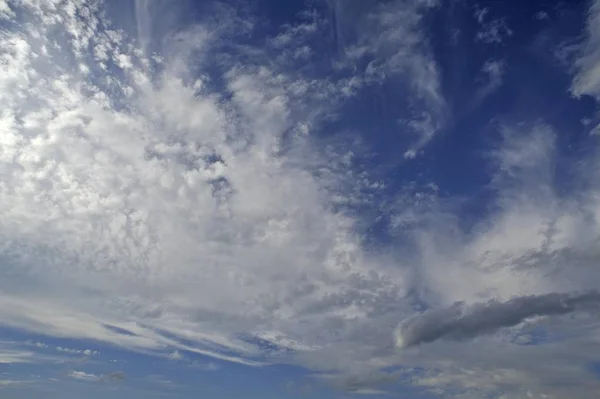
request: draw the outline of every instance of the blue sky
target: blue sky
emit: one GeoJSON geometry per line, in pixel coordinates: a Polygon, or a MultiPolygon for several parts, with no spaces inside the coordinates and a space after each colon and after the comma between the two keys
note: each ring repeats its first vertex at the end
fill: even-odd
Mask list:
{"type": "Polygon", "coordinates": [[[425,399],[596,398],[600,387],[600,277],[598,243],[600,235],[600,1],[338,0],[285,1],[49,0],[0,0],[0,383],[1,398],[197,398],[310,398],[395,397],[425,399]]]}

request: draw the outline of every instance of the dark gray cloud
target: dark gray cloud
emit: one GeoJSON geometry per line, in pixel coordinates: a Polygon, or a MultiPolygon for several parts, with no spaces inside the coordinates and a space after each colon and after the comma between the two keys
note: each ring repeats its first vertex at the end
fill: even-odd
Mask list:
{"type": "Polygon", "coordinates": [[[578,310],[591,311],[598,311],[600,307],[600,291],[589,291],[584,293],[556,293],[517,297],[505,302],[493,301],[468,306],[461,302],[457,302],[449,308],[431,311],[403,322],[399,328],[397,336],[397,346],[405,348],[436,341],[440,339],[461,340],[469,339],[482,335],[492,333],[502,328],[514,326],[531,317],[540,316],[564,315],[578,310]]]}

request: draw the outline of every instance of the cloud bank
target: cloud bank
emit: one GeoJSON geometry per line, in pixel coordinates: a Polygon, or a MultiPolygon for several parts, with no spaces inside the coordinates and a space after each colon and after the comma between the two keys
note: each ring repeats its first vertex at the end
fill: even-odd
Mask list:
{"type": "Polygon", "coordinates": [[[505,302],[491,301],[484,303],[467,306],[463,303],[457,303],[446,309],[431,311],[403,322],[397,333],[397,347],[404,348],[429,343],[442,339],[461,340],[468,340],[481,335],[494,333],[502,328],[515,326],[529,318],[536,316],[552,316],[563,315],[580,310],[587,310],[596,313],[600,310],[600,292],[595,291],[581,294],[560,294],[556,293],[536,296],[526,296],[514,298],[505,302]]]}

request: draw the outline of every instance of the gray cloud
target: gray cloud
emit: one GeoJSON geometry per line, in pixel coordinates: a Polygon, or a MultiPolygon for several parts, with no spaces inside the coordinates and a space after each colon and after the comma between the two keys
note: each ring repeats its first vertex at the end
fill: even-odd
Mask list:
{"type": "Polygon", "coordinates": [[[406,348],[436,341],[441,339],[460,340],[470,339],[482,335],[492,333],[502,328],[514,326],[531,317],[564,315],[579,310],[598,310],[600,306],[600,291],[590,291],[583,293],[554,293],[543,295],[536,295],[517,297],[505,302],[500,302],[494,300],[470,306],[466,305],[462,302],[458,302],[449,308],[427,312],[422,315],[408,320],[400,326],[397,336],[397,345],[402,348],[406,348]]]}

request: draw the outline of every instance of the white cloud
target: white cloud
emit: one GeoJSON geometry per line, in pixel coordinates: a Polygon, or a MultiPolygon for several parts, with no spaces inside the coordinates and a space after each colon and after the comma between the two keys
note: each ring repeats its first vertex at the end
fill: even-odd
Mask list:
{"type": "Polygon", "coordinates": [[[8,3],[7,0],[0,0],[0,19],[8,19],[14,16],[14,13],[8,3]]]}
{"type": "MultiPolygon", "coordinates": [[[[39,342],[0,341],[0,364],[5,364],[28,363],[34,364],[63,362],[67,359],[61,354],[50,354],[48,350],[49,345],[39,342]]],[[[82,354],[89,353],[89,355],[97,354],[97,352],[86,350],[79,351],[63,348],[57,349],[58,352],[67,353],[75,353],[82,354]]]]}
{"type": "Polygon", "coordinates": [[[490,12],[490,8],[480,8],[477,6],[474,12],[474,16],[480,27],[476,34],[476,40],[488,44],[502,44],[506,38],[512,36],[513,32],[508,26],[504,18],[489,19],[488,15],[490,12]]]}
{"type": "Polygon", "coordinates": [[[28,383],[29,381],[14,380],[4,379],[0,379],[0,388],[16,386],[22,385],[28,383]]]}
{"type": "Polygon", "coordinates": [[[97,382],[102,380],[101,376],[84,372],[82,371],[76,371],[74,370],[69,372],[69,377],[80,380],[84,381],[97,382]]]}
{"type": "MultiPolygon", "coordinates": [[[[577,56],[573,65],[575,72],[571,87],[571,91],[574,96],[578,97],[586,95],[593,97],[600,105],[600,5],[600,1],[591,2],[587,20],[586,39],[577,49],[577,56]]],[[[600,124],[589,128],[592,133],[600,132],[600,124]]]]}
{"type": "MultiPolygon", "coordinates": [[[[415,278],[418,283],[418,299],[435,308],[450,306],[457,301],[474,304],[491,300],[507,300],[520,296],[595,289],[600,282],[600,275],[592,265],[597,256],[596,241],[600,233],[598,221],[598,184],[592,182],[597,176],[597,153],[583,161],[582,168],[567,169],[566,173],[578,182],[574,191],[558,191],[556,187],[556,133],[544,124],[503,127],[500,142],[489,158],[495,169],[490,187],[495,197],[479,221],[468,226],[460,226],[459,216],[438,197],[428,198],[426,208],[403,201],[400,207],[405,215],[407,205],[415,211],[398,226],[398,236],[414,240],[420,249],[409,253],[416,257],[415,278]]],[[[578,397],[592,397],[597,384],[592,382],[581,388],[578,381],[591,381],[587,365],[592,359],[589,355],[589,347],[596,347],[599,326],[594,317],[582,315],[570,320],[563,318],[538,320],[530,322],[544,332],[556,331],[557,338],[539,338],[539,344],[526,347],[512,341],[505,343],[499,340],[510,331],[501,331],[493,337],[480,337],[467,343],[453,344],[447,342],[431,344],[414,350],[403,350],[402,360],[404,364],[420,364],[431,370],[449,374],[419,376],[421,383],[432,387],[432,391],[463,390],[477,396],[482,392],[497,393],[508,390],[517,397],[527,391],[562,398],[567,392],[548,383],[558,378],[571,389],[578,389],[578,397]],[[551,363],[563,351],[571,354],[568,361],[551,363]],[[466,352],[487,354],[466,356],[466,352]]],[[[528,328],[521,324],[515,331],[528,328]]]]}
{"type": "MultiPolygon", "coordinates": [[[[337,106],[347,82],[304,78],[274,65],[262,65],[263,56],[246,52],[248,64],[224,60],[222,77],[230,97],[208,88],[209,79],[200,74],[191,79],[190,63],[220,45],[221,36],[178,34],[179,53],[166,41],[169,52],[160,67],[131,48],[123,34],[107,30],[83,2],[74,16],[68,7],[48,14],[45,6],[25,2],[22,10],[33,22],[3,36],[1,91],[3,152],[0,204],[11,211],[1,224],[2,254],[8,261],[1,280],[0,314],[5,325],[63,338],[94,339],[138,351],[157,354],[189,352],[248,365],[259,365],[280,358],[286,347],[317,349],[372,325],[369,315],[383,296],[399,298],[403,289],[400,271],[383,276],[379,259],[364,254],[351,217],[333,209],[327,192],[336,188],[336,173],[312,170],[314,154],[306,126],[314,126],[337,106]],[[275,353],[256,345],[250,337],[271,336],[283,348],[275,353]],[[51,35],[59,25],[66,27],[65,37],[51,35]]],[[[86,350],[60,348],[59,352],[86,354],[86,350]]]]}
{"type": "Polygon", "coordinates": [[[501,60],[488,60],[482,65],[481,71],[487,76],[487,81],[476,90],[474,101],[477,105],[502,85],[506,67],[505,63],[501,60]]]}
{"type": "Polygon", "coordinates": [[[576,60],[575,65],[577,73],[573,81],[572,91],[576,96],[589,95],[599,99],[600,97],[600,52],[599,48],[600,38],[600,30],[599,26],[600,20],[600,1],[593,1],[590,7],[587,23],[586,40],[583,46],[581,56],[576,60]]]}
{"type": "Polygon", "coordinates": [[[79,349],[65,348],[57,345],[56,349],[57,351],[72,354],[77,354],[87,356],[91,356],[99,354],[99,352],[94,350],[88,349],[82,349],[84,350],[79,349]]]}
{"type": "Polygon", "coordinates": [[[436,1],[403,0],[381,3],[371,9],[363,10],[365,5],[351,4],[333,0],[331,6],[334,12],[338,43],[344,55],[344,66],[361,70],[360,85],[389,83],[391,79],[401,79],[404,83],[403,89],[411,94],[405,98],[406,108],[416,110],[400,118],[400,127],[405,127],[408,132],[417,136],[404,155],[409,159],[414,158],[435,135],[445,122],[447,110],[446,103],[442,93],[440,71],[430,48],[424,24],[424,17],[438,5],[436,1]],[[352,11],[356,6],[359,17],[354,16],[352,11]],[[353,41],[347,37],[357,37],[353,41]],[[363,70],[359,69],[366,64],[363,70]]]}
{"type": "MultiPolygon", "coordinates": [[[[588,375],[577,367],[587,361],[598,340],[574,335],[579,327],[597,331],[593,319],[552,325],[565,339],[538,349],[500,341],[498,335],[461,344],[437,342],[414,351],[395,352],[394,331],[401,320],[427,307],[443,307],[460,300],[467,303],[598,287],[600,280],[595,263],[600,211],[597,161],[586,160],[587,171],[572,171],[585,187],[569,195],[560,194],[553,183],[554,133],[545,125],[508,127],[490,160],[494,165],[491,209],[467,231],[461,224],[461,214],[444,201],[435,185],[405,189],[392,211],[395,245],[377,252],[365,246],[357,218],[339,204],[366,201],[354,187],[378,185],[351,168],[352,152],[320,147],[311,132],[339,108],[340,102],[369,78],[400,72],[414,78],[415,101],[422,106],[416,118],[408,118],[426,139],[412,149],[421,150],[443,119],[444,101],[440,94],[438,73],[415,28],[421,19],[412,2],[393,3],[370,15],[370,22],[381,23],[382,34],[363,43],[376,43],[371,68],[351,78],[309,78],[269,59],[261,49],[243,48],[241,58],[229,53],[213,63],[213,50],[236,38],[234,29],[209,30],[215,35],[166,35],[163,57],[145,57],[118,31],[107,31],[101,18],[87,17],[85,2],[76,14],[32,1],[21,3],[32,22],[5,31],[0,38],[0,141],[0,206],[4,211],[1,223],[0,319],[8,326],[61,338],[90,339],[149,354],[197,354],[253,366],[277,362],[295,362],[316,372],[327,371],[336,385],[357,393],[425,371],[438,370],[440,374],[424,376],[419,385],[441,389],[459,387],[494,393],[508,380],[514,392],[545,392],[556,375],[573,384],[588,375]],[[376,371],[401,365],[409,370],[385,375],[376,371]],[[177,46],[170,46],[173,37],[181,38],[177,46]]],[[[30,353],[12,350],[0,353],[5,362],[29,361],[30,353]]],[[[71,378],[97,382],[104,377],[72,370],[71,378]]],[[[307,34],[308,28],[291,28],[283,34],[307,34]]],[[[302,47],[302,40],[272,39],[302,47]]],[[[359,58],[372,48],[353,48],[359,58]]]]}
{"type": "Polygon", "coordinates": [[[27,351],[0,349],[0,364],[28,363],[33,361],[34,355],[32,352],[28,351],[27,351]]]}

